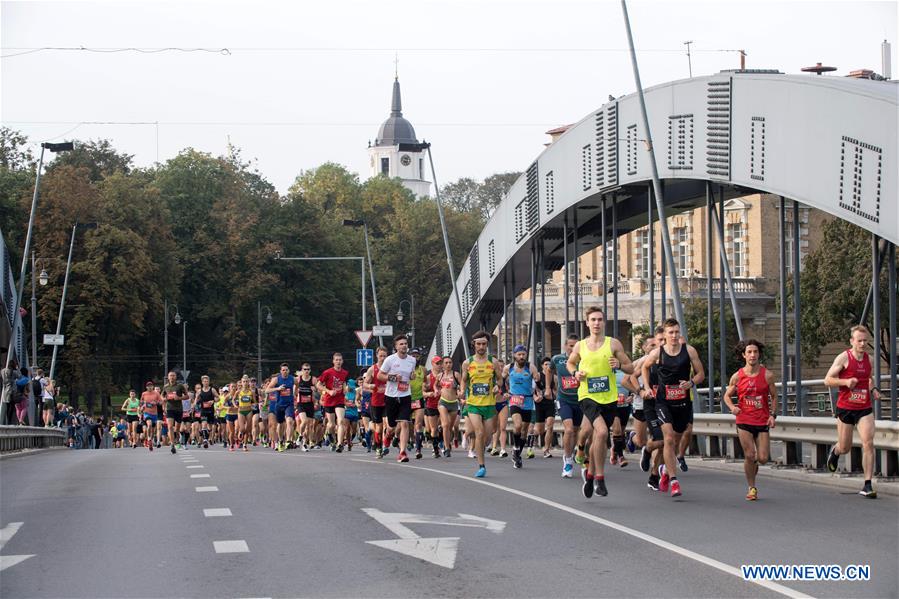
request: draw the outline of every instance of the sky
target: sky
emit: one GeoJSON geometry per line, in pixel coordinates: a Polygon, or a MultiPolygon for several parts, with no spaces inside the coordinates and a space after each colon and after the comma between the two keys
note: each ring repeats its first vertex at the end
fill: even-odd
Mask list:
{"type": "MultiPolygon", "coordinates": [[[[333,160],[368,179],[368,145],[389,113],[392,82],[397,71],[402,87],[404,116],[413,124],[419,139],[431,142],[439,184],[465,177],[481,179],[498,172],[521,171],[542,151],[547,129],[578,121],[613,97],[635,92],[620,2],[608,0],[577,1],[431,0],[337,0],[305,2],[179,2],[1,2],[0,12],[0,122],[27,135],[36,149],[41,141],[108,139],[119,150],[133,155],[137,167],[166,161],[188,147],[220,156],[231,143],[283,194],[301,172],[333,160]],[[37,48],[87,48],[92,50],[41,50],[37,48]]],[[[863,67],[881,72],[881,41],[890,41],[894,76],[897,70],[897,1],[718,1],[698,2],[631,0],[628,7],[644,87],[690,76],[685,41],[690,41],[694,77],[739,67],[739,49],[745,50],[747,68],[773,68],[792,75],[817,62],[836,67],[835,77],[863,67]]]]}

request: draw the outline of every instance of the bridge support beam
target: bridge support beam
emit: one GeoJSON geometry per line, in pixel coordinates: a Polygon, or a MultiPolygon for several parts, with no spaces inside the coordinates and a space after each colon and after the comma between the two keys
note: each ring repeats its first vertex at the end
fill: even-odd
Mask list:
{"type": "MultiPolygon", "coordinates": [[[[879,237],[872,233],[872,277],[871,286],[872,308],[872,326],[870,330],[872,336],[873,354],[872,372],[876,388],[880,386],[880,360],[881,351],[880,332],[881,328],[880,313],[880,265],[882,260],[879,237]]],[[[874,405],[875,418],[880,418],[882,414],[882,400],[875,400],[874,405]]]]}
{"type": "Polygon", "coordinates": [[[618,339],[619,335],[619,301],[618,284],[619,278],[618,274],[619,270],[618,251],[618,232],[617,209],[617,197],[613,195],[612,202],[612,249],[614,278],[613,293],[613,337],[618,339]]]}
{"type": "MultiPolygon", "coordinates": [[[[717,219],[717,213],[713,212],[715,219],[715,225],[719,247],[719,374],[722,399],[727,385],[726,361],[727,333],[726,325],[725,290],[725,274],[726,252],[723,247],[724,231],[724,188],[719,185],[718,209],[721,214],[721,218],[717,219]]],[[[721,401],[720,408],[722,413],[730,413],[725,403],[721,401]]]]}
{"type": "Polygon", "coordinates": [[[580,338],[584,338],[583,324],[584,320],[581,315],[583,308],[581,304],[580,291],[579,254],[578,223],[577,209],[575,208],[573,215],[573,250],[571,258],[573,262],[574,274],[574,315],[573,328],[580,338]]]}
{"type": "Polygon", "coordinates": [[[564,348],[567,336],[571,332],[570,319],[570,283],[569,260],[569,252],[568,241],[569,237],[568,220],[568,216],[566,211],[563,223],[563,257],[564,265],[563,269],[564,275],[563,283],[564,293],[564,329],[561,336],[561,346],[564,348]]]}
{"type": "MultiPolygon", "coordinates": [[[[738,336],[741,340],[745,338],[737,300],[735,293],[732,274],[730,269],[725,246],[723,218],[724,217],[723,202],[722,201],[720,215],[716,211],[714,215],[719,226],[717,227],[718,233],[719,251],[724,274],[727,284],[728,292],[735,321],[738,336]]],[[[722,190],[722,199],[723,201],[723,188],[722,190]]],[[[723,297],[723,288],[722,290],[722,299],[723,297]]]]}
{"type": "Polygon", "coordinates": [[[654,333],[654,328],[659,324],[656,320],[655,307],[655,279],[654,275],[655,271],[654,260],[655,251],[654,244],[653,212],[654,192],[651,184],[647,190],[647,219],[648,233],[647,237],[648,245],[648,264],[646,270],[648,279],[649,289],[650,323],[650,333],[654,333]]]}
{"type": "MultiPolygon", "coordinates": [[[[800,218],[799,203],[793,200],[793,221],[792,225],[793,231],[793,288],[794,330],[794,344],[795,366],[794,370],[796,383],[796,416],[807,416],[802,383],[801,318],[800,273],[800,248],[801,244],[800,229],[800,218]]],[[[800,448],[799,453],[801,458],[801,444],[798,444],[800,448]]]]}
{"type": "Polygon", "coordinates": [[[707,303],[707,320],[708,342],[707,352],[708,384],[708,412],[712,413],[714,409],[715,386],[714,369],[714,337],[711,333],[713,329],[713,266],[712,249],[713,223],[711,214],[714,207],[712,187],[710,181],[706,185],[706,238],[705,242],[706,250],[706,275],[707,291],[706,295],[707,303]]]}
{"type": "Polygon", "coordinates": [[[537,350],[541,358],[546,355],[550,354],[551,350],[547,353],[546,330],[545,325],[546,317],[545,294],[546,273],[545,272],[545,247],[544,240],[541,238],[539,242],[539,270],[541,311],[540,326],[540,341],[537,347],[537,350]]]}
{"type": "Polygon", "coordinates": [[[896,303],[899,292],[897,288],[896,244],[890,244],[889,253],[889,316],[890,370],[891,374],[890,378],[891,420],[897,420],[897,391],[897,380],[899,373],[897,366],[897,307],[896,303]]]}
{"type": "MultiPolygon", "coordinates": [[[[607,254],[608,248],[606,216],[607,200],[606,196],[603,196],[601,202],[601,241],[603,262],[602,271],[603,307],[602,305],[605,322],[605,328],[604,330],[606,335],[610,335],[608,313],[609,315],[608,304],[608,283],[609,279],[607,254]]],[[[616,283],[617,281],[617,272],[616,274],[616,283]]]]}
{"type": "Polygon", "coordinates": [[[782,417],[788,415],[787,399],[788,395],[788,373],[786,305],[786,250],[785,243],[786,209],[785,197],[780,196],[779,233],[780,267],[780,299],[779,303],[780,323],[781,365],[781,378],[782,382],[780,404],[782,417]]]}

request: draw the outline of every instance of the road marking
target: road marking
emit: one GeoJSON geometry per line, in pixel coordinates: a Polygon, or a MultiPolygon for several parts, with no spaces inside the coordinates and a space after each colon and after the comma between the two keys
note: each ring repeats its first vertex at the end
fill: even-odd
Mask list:
{"type": "Polygon", "coordinates": [[[206,473],[203,473],[199,474],[191,474],[190,477],[192,479],[206,478],[210,478],[210,474],[206,473]]]}
{"type": "Polygon", "coordinates": [[[201,486],[195,488],[196,492],[202,493],[203,492],[216,492],[219,490],[217,486],[201,486]]]}
{"type": "Polygon", "coordinates": [[[190,465],[185,467],[188,469],[202,469],[206,467],[202,465],[201,465],[190,465]]]}
{"type": "Polygon", "coordinates": [[[228,517],[232,516],[232,511],[228,508],[211,508],[209,509],[203,509],[204,516],[208,518],[213,517],[228,517]]]}
{"type": "Polygon", "coordinates": [[[181,461],[184,463],[195,463],[199,461],[196,459],[186,459],[181,461]]]}
{"type": "MultiPolygon", "coordinates": [[[[23,525],[23,522],[13,522],[0,529],[0,550],[2,550],[6,543],[13,538],[13,537],[23,525]]],[[[0,572],[12,566],[22,562],[34,556],[33,553],[28,555],[14,555],[0,556],[0,572]]]]}
{"type": "Polygon", "coordinates": [[[374,508],[362,508],[364,512],[379,522],[400,538],[387,540],[365,541],[367,543],[394,551],[450,569],[454,568],[458,547],[459,537],[423,538],[401,523],[415,523],[484,528],[499,535],[504,529],[506,522],[462,514],[458,517],[448,516],[439,516],[405,513],[386,513],[374,508]]]}
{"type": "Polygon", "coordinates": [[[213,544],[216,553],[243,553],[250,552],[247,543],[243,540],[227,540],[225,541],[214,541],[213,544]]]}
{"type": "MultiPolygon", "coordinates": [[[[631,536],[695,561],[736,577],[743,581],[758,585],[786,596],[796,599],[810,599],[810,596],[775,582],[759,580],[745,580],[740,569],[730,565],[642,532],[614,522],[565,505],[552,500],[547,499],[519,490],[476,478],[426,467],[403,464],[400,468],[421,470],[455,478],[471,483],[480,484],[534,501],[607,527],[631,536]]],[[[352,461],[370,464],[379,464],[370,460],[355,458],[351,458],[352,461]]],[[[385,466],[394,466],[381,462],[385,466]]]]}

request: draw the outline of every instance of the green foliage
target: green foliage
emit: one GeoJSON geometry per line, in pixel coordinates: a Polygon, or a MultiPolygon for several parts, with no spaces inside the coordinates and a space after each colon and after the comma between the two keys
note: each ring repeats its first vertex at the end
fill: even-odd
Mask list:
{"type": "Polygon", "coordinates": [[[444,203],[459,212],[476,214],[482,223],[487,220],[522,173],[516,172],[494,174],[489,176],[481,183],[469,178],[462,178],[446,185],[441,190],[441,198],[444,203]]]}

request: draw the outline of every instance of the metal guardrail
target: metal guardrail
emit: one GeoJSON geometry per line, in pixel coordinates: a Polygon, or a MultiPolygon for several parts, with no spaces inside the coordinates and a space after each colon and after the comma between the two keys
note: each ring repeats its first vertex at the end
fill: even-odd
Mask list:
{"type": "Polygon", "coordinates": [[[42,448],[63,446],[66,439],[66,432],[60,429],[23,426],[0,426],[0,452],[5,452],[31,448],[42,448]]]}

